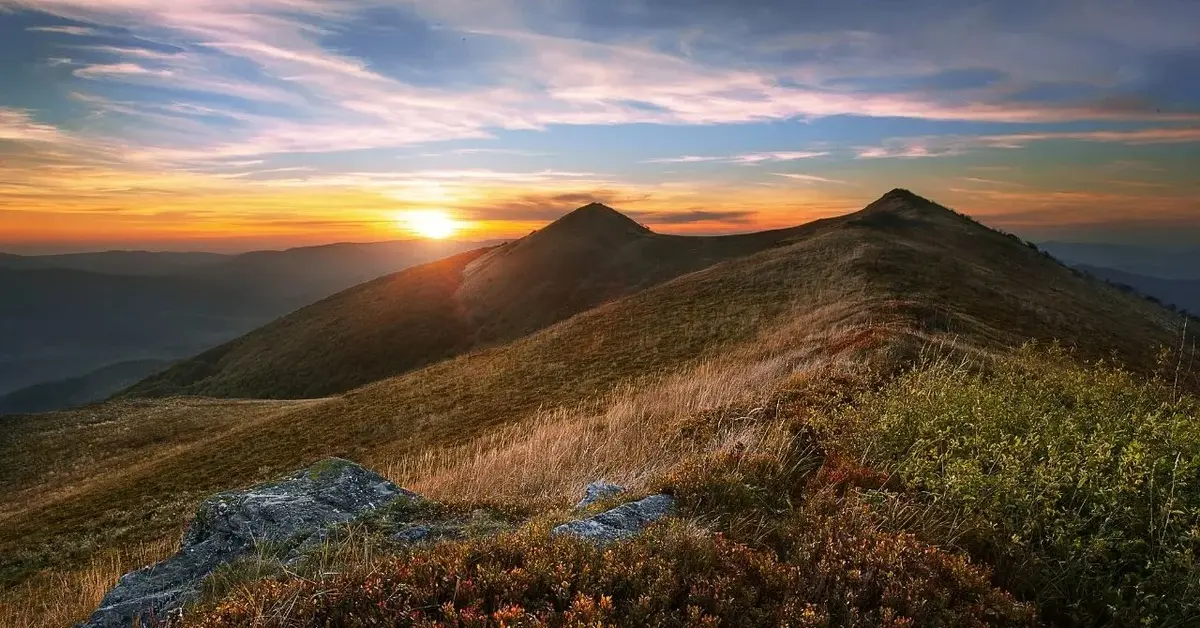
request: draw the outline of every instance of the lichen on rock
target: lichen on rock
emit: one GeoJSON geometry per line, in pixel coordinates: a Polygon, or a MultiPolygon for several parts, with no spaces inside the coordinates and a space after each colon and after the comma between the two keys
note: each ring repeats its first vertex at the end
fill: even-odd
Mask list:
{"type": "Polygon", "coordinates": [[[139,621],[143,625],[151,625],[176,613],[197,596],[203,579],[216,569],[268,544],[289,546],[295,554],[311,544],[321,543],[330,527],[350,522],[402,498],[420,500],[418,495],[401,488],[370,470],[346,460],[331,457],[276,482],[215,495],[202,502],[184,535],[179,552],[160,563],[126,574],[107,595],[83,628],[125,628],[139,621]]]}
{"type": "Polygon", "coordinates": [[[639,533],[649,524],[660,519],[670,513],[674,506],[674,498],[665,494],[658,494],[633,502],[624,504],[589,518],[570,521],[554,528],[551,534],[573,536],[594,542],[600,546],[631,537],[639,533]]]}

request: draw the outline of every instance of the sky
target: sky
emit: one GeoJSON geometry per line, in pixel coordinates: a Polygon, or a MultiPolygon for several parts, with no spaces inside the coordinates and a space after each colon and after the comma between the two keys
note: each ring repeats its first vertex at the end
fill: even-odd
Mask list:
{"type": "Polygon", "coordinates": [[[0,251],[32,253],[121,248],[227,251],[407,237],[407,212],[446,212],[461,228],[457,238],[484,239],[521,236],[583,203],[603,201],[660,232],[710,234],[784,227],[859,209],[893,187],[903,187],[1030,239],[1200,247],[1200,3],[1194,0],[328,0],[0,0],[0,251]]]}

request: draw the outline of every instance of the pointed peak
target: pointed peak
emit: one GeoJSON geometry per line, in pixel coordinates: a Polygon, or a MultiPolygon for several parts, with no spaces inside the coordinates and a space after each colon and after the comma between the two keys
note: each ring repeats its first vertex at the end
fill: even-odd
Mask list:
{"type": "Polygon", "coordinates": [[[919,202],[930,203],[931,201],[920,196],[905,188],[894,188],[882,196],[880,200],[891,199],[908,201],[909,202],[919,202]]]}
{"type": "Polygon", "coordinates": [[[598,202],[593,202],[576,209],[560,218],[542,230],[542,232],[573,232],[583,236],[599,236],[650,233],[649,229],[613,208],[598,202]]]}
{"type": "Polygon", "coordinates": [[[915,218],[941,216],[956,216],[961,217],[961,215],[954,211],[904,188],[895,188],[885,194],[864,209],[862,213],[871,214],[885,213],[905,216],[909,218],[915,218]]]}

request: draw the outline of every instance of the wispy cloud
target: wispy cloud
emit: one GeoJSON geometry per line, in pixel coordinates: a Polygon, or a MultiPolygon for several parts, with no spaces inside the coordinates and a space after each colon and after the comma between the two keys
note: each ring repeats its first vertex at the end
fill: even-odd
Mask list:
{"type": "Polygon", "coordinates": [[[1189,143],[1200,142],[1200,127],[1168,127],[1117,131],[1045,132],[993,135],[965,136],[956,135],[897,138],[885,141],[882,145],[859,147],[856,154],[860,158],[914,158],[955,156],[968,151],[987,148],[1010,149],[1020,149],[1037,142],[1058,141],[1072,141],[1139,145],[1189,143]]]}
{"type": "Polygon", "coordinates": [[[51,143],[64,141],[67,137],[54,126],[37,122],[28,111],[12,108],[0,107],[0,140],[6,140],[24,142],[36,142],[51,143]]]}
{"type": "Polygon", "coordinates": [[[731,161],[730,157],[708,156],[685,155],[685,156],[665,158],[658,158],[645,160],[641,163],[693,163],[714,162],[731,161]]]}
{"type": "Polygon", "coordinates": [[[112,64],[95,64],[74,70],[75,75],[84,78],[118,77],[125,76],[144,76],[167,77],[173,76],[173,72],[165,69],[150,69],[134,63],[116,63],[112,64]]]}
{"type": "Polygon", "coordinates": [[[794,173],[770,173],[775,176],[784,177],[793,180],[809,183],[844,183],[846,181],[813,175],[794,173]]]}
{"type": "Polygon", "coordinates": [[[73,26],[41,26],[39,27],[31,27],[25,30],[32,32],[41,32],[63,34],[77,36],[91,36],[101,34],[96,28],[73,26]]]}
{"type": "Polygon", "coordinates": [[[783,151],[781,152],[769,152],[751,153],[728,156],[702,156],[688,155],[677,157],[652,159],[643,161],[643,163],[701,163],[710,162],[748,164],[755,164],[763,162],[781,162],[821,157],[829,155],[830,151],[783,151]]]}

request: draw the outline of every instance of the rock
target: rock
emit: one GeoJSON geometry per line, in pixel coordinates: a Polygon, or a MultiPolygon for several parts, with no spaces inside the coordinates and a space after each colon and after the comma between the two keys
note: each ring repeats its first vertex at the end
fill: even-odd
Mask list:
{"type": "Polygon", "coordinates": [[[586,485],[584,497],[576,504],[575,508],[580,509],[585,508],[596,502],[619,494],[625,492],[625,487],[604,481],[597,481],[586,485]]]}
{"type": "Polygon", "coordinates": [[[638,501],[625,504],[586,519],[570,521],[554,528],[551,534],[558,535],[569,535],[591,541],[599,545],[603,545],[634,536],[651,523],[667,515],[673,507],[675,501],[670,495],[658,494],[638,501]]]}
{"type": "Polygon", "coordinates": [[[421,542],[429,538],[434,531],[430,525],[414,524],[401,529],[390,537],[394,542],[406,544],[412,544],[421,542]]]}
{"type": "Polygon", "coordinates": [[[417,495],[401,488],[366,468],[342,459],[329,458],[278,481],[243,490],[216,494],[203,502],[183,537],[180,550],[170,558],[149,567],[126,574],[105,597],[83,628],[127,628],[140,618],[140,625],[151,625],[175,614],[197,595],[201,581],[216,568],[248,554],[257,546],[266,543],[290,545],[293,549],[322,540],[329,527],[351,521],[400,497],[420,499],[417,495]]]}

